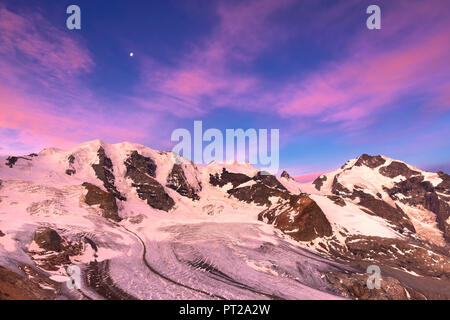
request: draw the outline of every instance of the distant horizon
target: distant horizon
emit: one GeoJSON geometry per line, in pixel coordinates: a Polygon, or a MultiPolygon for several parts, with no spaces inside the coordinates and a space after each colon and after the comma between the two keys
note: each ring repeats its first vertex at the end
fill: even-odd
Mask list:
{"type": "MultiPolygon", "coordinates": [[[[338,170],[341,166],[345,164],[345,162],[335,167],[323,171],[315,172],[297,173],[287,168],[280,167],[279,171],[276,176],[280,176],[283,171],[285,171],[296,181],[300,183],[308,183],[314,181],[318,177],[325,174],[338,170]]],[[[11,156],[26,156],[30,154],[36,153],[37,154],[46,149],[53,148],[59,149],[63,151],[71,149],[83,144],[98,140],[105,143],[110,144],[135,143],[130,141],[123,141],[115,143],[109,143],[102,139],[93,139],[95,140],[86,141],[68,148],[59,148],[50,146],[33,152],[29,152],[18,154],[7,154],[0,152],[0,156],[5,158],[11,156]]],[[[423,171],[434,172],[442,171],[447,174],[450,174],[450,165],[446,164],[432,168],[427,168],[419,166],[412,163],[406,163],[423,171]]],[[[164,152],[172,152],[169,150],[164,150],[156,149],[151,146],[140,144],[151,149],[164,152]]],[[[385,157],[404,162],[402,159],[398,159],[390,157],[386,155],[380,155],[385,157]]],[[[359,157],[365,153],[363,153],[355,157],[347,159],[348,160],[355,159],[359,157]]],[[[206,166],[209,164],[201,164],[195,162],[197,165],[206,166]]],[[[377,156],[374,154],[368,154],[371,156],[377,156]]]]}

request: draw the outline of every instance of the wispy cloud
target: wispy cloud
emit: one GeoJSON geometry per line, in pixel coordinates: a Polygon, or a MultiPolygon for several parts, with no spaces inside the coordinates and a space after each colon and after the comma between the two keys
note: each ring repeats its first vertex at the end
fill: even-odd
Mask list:
{"type": "Polygon", "coordinates": [[[438,23],[430,27],[432,20],[436,18],[437,11],[435,7],[413,1],[408,8],[396,7],[385,19],[384,25],[388,25],[386,32],[382,30],[378,38],[365,31],[355,38],[355,44],[349,48],[349,56],[342,60],[329,62],[307,78],[289,86],[283,94],[278,111],[284,117],[300,116],[314,118],[320,122],[336,123],[345,128],[360,128],[373,121],[376,116],[388,110],[394,109],[401,105],[400,100],[411,95],[427,95],[435,108],[448,108],[448,91],[450,68],[448,57],[450,50],[450,23],[438,23]],[[398,30],[407,31],[407,37],[404,32],[399,37],[398,30]],[[415,16],[424,19],[418,24],[415,16]],[[422,23],[431,28],[425,30],[422,23]],[[404,18],[405,13],[409,18],[404,18]]]}
{"type": "MultiPolygon", "coordinates": [[[[5,152],[21,152],[49,146],[68,147],[80,142],[97,138],[116,140],[135,140],[144,138],[143,126],[139,129],[131,124],[144,124],[143,117],[135,113],[127,114],[123,112],[105,112],[100,104],[101,98],[97,97],[84,83],[82,77],[88,75],[95,67],[94,59],[89,51],[76,36],[67,34],[54,26],[36,12],[27,12],[15,13],[0,5],[0,130],[0,138],[5,152]]],[[[147,120],[146,125],[152,125],[152,121],[147,120]]]]}
{"type": "Polygon", "coordinates": [[[218,16],[218,24],[211,29],[211,33],[206,39],[194,45],[192,51],[182,54],[173,65],[169,66],[159,64],[155,61],[149,58],[142,59],[142,82],[144,86],[140,86],[139,99],[141,105],[149,109],[164,110],[180,117],[201,116],[217,108],[241,108],[254,109],[259,108],[258,103],[259,99],[255,99],[262,89],[261,80],[256,75],[252,75],[247,72],[239,72],[238,65],[251,63],[261,52],[273,45],[287,39],[288,31],[280,28],[271,18],[280,10],[288,8],[295,1],[289,0],[276,1],[268,0],[260,1],[232,2],[220,2],[214,14],[218,16]]]}
{"type": "Polygon", "coordinates": [[[323,172],[317,172],[305,174],[294,176],[294,180],[301,183],[305,183],[313,181],[318,177],[323,174],[328,173],[325,171],[321,171],[323,172]]]}
{"type": "MultiPolygon", "coordinates": [[[[449,24],[442,21],[442,14],[435,8],[414,0],[406,7],[402,4],[391,5],[387,14],[383,16],[383,29],[378,34],[370,33],[363,25],[358,33],[347,37],[353,39],[351,46],[341,49],[348,54],[327,62],[312,72],[292,76],[273,87],[273,81],[250,71],[253,61],[272,47],[296,35],[306,36],[304,30],[300,31],[286,29],[272,18],[280,12],[296,5],[294,1],[265,1],[230,2],[222,3],[216,7],[217,24],[205,40],[195,45],[192,51],[181,54],[175,65],[165,66],[148,59],[142,63],[143,87],[138,101],[146,108],[170,112],[179,117],[196,117],[205,115],[217,108],[229,108],[264,113],[287,120],[309,118],[309,127],[323,123],[336,124],[335,129],[343,131],[360,129],[374,123],[380,114],[398,107],[400,100],[410,95],[425,94],[430,101],[428,105],[438,109],[447,109],[449,76],[448,54],[449,50],[449,24]],[[244,66],[245,72],[240,72],[239,66],[244,66]],[[415,21],[420,16],[422,20],[420,24],[415,21]]],[[[337,25],[331,29],[345,28],[349,22],[346,15],[353,2],[336,5],[320,14],[312,15],[321,19],[310,25],[315,32],[326,32],[331,22],[337,25]]]]}

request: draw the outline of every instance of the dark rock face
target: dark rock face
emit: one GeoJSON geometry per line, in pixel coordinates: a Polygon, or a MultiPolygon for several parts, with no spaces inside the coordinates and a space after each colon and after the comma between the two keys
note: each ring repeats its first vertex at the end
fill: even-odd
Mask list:
{"type": "Polygon", "coordinates": [[[18,159],[18,157],[11,156],[6,159],[7,160],[6,165],[10,167],[10,168],[14,168],[13,167],[17,161],[18,159]]]}
{"type": "Polygon", "coordinates": [[[246,175],[238,173],[233,173],[229,172],[224,168],[221,174],[210,175],[210,182],[212,185],[221,187],[231,183],[233,187],[227,191],[227,193],[242,201],[249,203],[254,203],[261,205],[271,206],[273,204],[268,200],[272,196],[279,197],[287,200],[290,196],[285,187],[277,180],[275,176],[258,172],[252,179],[246,175]],[[254,180],[255,184],[239,187],[244,183],[254,180]]]}
{"type": "Polygon", "coordinates": [[[42,269],[49,271],[54,271],[58,270],[62,267],[67,266],[72,264],[70,257],[80,255],[84,248],[83,242],[79,241],[74,243],[65,238],[63,238],[53,229],[43,227],[37,229],[35,233],[34,240],[40,248],[46,251],[38,251],[30,250],[28,253],[38,266],[42,269]]]}
{"type": "Polygon", "coordinates": [[[284,170],[281,174],[281,177],[284,178],[289,179],[293,179],[289,174],[288,172],[284,170]]]}
{"type": "Polygon", "coordinates": [[[98,179],[102,181],[106,190],[120,200],[126,200],[126,198],[120,194],[120,193],[117,189],[114,184],[115,182],[115,178],[113,172],[113,165],[111,159],[107,157],[104,148],[100,147],[97,153],[99,158],[99,164],[93,164],[92,167],[98,179]]]}
{"type": "Polygon", "coordinates": [[[103,211],[103,217],[116,221],[120,221],[121,219],[118,214],[118,209],[114,195],[104,191],[98,187],[92,184],[86,182],[82,184],[88,191],[86,195],[85,200],[86,204],[91,205],[89,206],[96,205],[100,205],[100,207],[103,211]]]}
{"type": "Polygon", "coordinates": [[[216,173],[215,175],[210,175],[210,184],[214,186],[217,186],[222,187],[227,184],[230,183],[232,184],[234,188],[241,184],[251,180],[251,178],[245,174],[228,172],[224,167],[220,175],[216,173]]]}
{"type": "Polygon", "coordinates": [[[367,286],[367,281],[370,275],[368,274],[363,274],[351,273],[351,274],[340,272],[331,272],[326,274],[326,277],[329,282],[342,292],[344,296],[355,299],[370,300],[426,300],[428,297],[417,291],[411,288],[404,286],[401,282],[394,278],[390,277],[382,277],[380,284],[380,288],[369,289],[367,286]]]}
{"type": "Polygon", "coordinates": [[[419,174],[419,172],[417,171],[411,170],[408,166],[403,163],[396,161],[392,161],[388,166],[382,167],[379,170],[380,173],[385,176],[390,178],[394,178],[400,175],[406,177],[406,178],[410,178],[411,176],[419,174]]]}
{"type": "Polygon", "coordinates": [[[76,170],[74,169],[73,165],[75,161],[75,157],[72,155],[71,154],[68,158],[69,165],[69,169],[68,169],[64,172],[68,175],[71,175],[76,174],[76,170]]]}
{"type": "Polygon", "coordinates": [[[341,197],[332,195],[330,195],[326,196],[336,204],[342,207],[346,206],[345,200],[342,198],[341,197]]]}
{"type": "Polygon", "coordinates": [[[250,186],[240,187],[234,188],[227,191],[227,193],[242,201],[249,203],[255,203],[259,205],[271,206],[272,204],[269,199],[271,197],[279,197],[286,200],[289,199],[290,195],[288,192],[275,188],[270,187],[260,182],[261,183],[256,183],[250,186]]]}
{"type": "Polygon", "coordinates": [[[375,156],[371,156],[367,154],[364,154],[360,156],[355,164],[355,166],[366,166],[373,169],[384,164],[386,161],[383,157],[379,155],[375,156]]]}
{"type": "Polygon", "coordinates": [[[127,175],[132,174],[131,171],[137,170],[146,174],[154,178],[156,177],[156,169],[157,167],[155,163],[151,158],[140,155],[137,151],[133,151],[129,157],[126,161],[127,173],[127,175]]]}
{"type": "Polygon", "coordinates": [[[331,191],[332,191],[333,194],[347,196],[351,196],[352,194],[352,192],[348,189],[343,186],[338,180],[338,176],[340,175],[336,175],[333,180],[332,187],[331,191]]]}
{"type": "Polygon", "coordinates": [[[415,233],[415,229],[413,225],[408,216],[404,213],[402,209],[396,205],[395,208],[390,205],[384,201],[377,199],[370,195],[366,194],[362,192],[355,192],[358,194],[363,194],[365,195],[360,197],[361,201],[360,200],[359,205],[368,209],[369,211],[365,210],[365,212],[385,219],[393,224],[397,226],[397,230],[403,233],[404,229],[409,231],[415,233]]]}
{"type": "Polygon", "coordinates": [[[53,299],[57,296],[53,290],[46,290],[41,287],[40,284],[48,286],[51,285],[49,280],[39,278],[37,274],[33,274],[33,277],[24,276],[2,266],[0,266],[0,300],[46,300],[53,299]]]}
{"type": "Polygon", "coordinates": [[[450,207],[447,202],[448,200],[436,193],[437,189],[440,188],[440,192],[444,192],[449,189],[445,189],[445,180],[439,184],[435,189],[429,181],[424,181],[424,177],[421,175],[419,176],[415,176],[395,184],[393,188],[389,189],[385,188],[385,190],[390,196],[394,200],[416,207],[422,207],[432,212],[436,215],[436,220],[440,229],[443,233],[446,240],[450,243],[450,225],[446,222],[450,216],[450,207]]]}
{"type": "Polygon", "coordinates": [[[333,272],[326,274],[328,281],[341,291],[345,296],[358,299],[450,299],[450,257],[448,249],[423,242],[417,239],[411,238],[398,239],[359,235],[352,235],[347,238],[343,247],[331,251],[332,245],[328,252],[354,269],[354,273],[333,272]],[[381,288],[368,289],[367,284],[368,277],[372,274],[366,272],[369,265],[374,265],[380,268],[381,288]]]}
{"type": "Polygon", "coordinates": [[[13,168],[16,163],[19,159],[28,160],[26,161],[31,161],[31,159],[29,158],[18,156],[19,157],[13,156],[9,156],[6,160],[8,161],[5,164],[11,168],[13,168]]]}
{"type": "Polygon", "coordinates": [[[125,164],[127,169],[126,176],[130,178],[133,181],[132,186],[135,188],[140,199],[145,200],[151,207],[168,212],[175,204],[174,200],[167,194],[163,186],[154,178],[155,174],[156,166],[151,158],[146,158],[140,155],[136,152],[133,152],[130,157],[126,160],[125,164]]]}
{"type": "Polygon", "coordinates": [[[429,248],[410,243],[404,240],[398,239],[377,237],[365,236],[351,236],[346,239],[346,245],[350,254],[352,259],[359,261],[370,261],[371,263],[398,268],[398,269],[405,268],[418,274],[425,276],[434,277],[447,280],[450,280],[450,258],[442,252],[437,253],[429,248]]]}
{"type": "Polygon", "coordinates": [[[0,237],[4,237],[5,235],[0,229],[0,237]]]}
{"type": "Polygon", "coordinates": [[[316,189],[320,191],[320,190],[323,185],[323,184],[327,179],[328,178],[324,175],[320,176],[313,181],[313,183],[316,189]]]}
{"type": "Polygon", "coordinates": [[[193,200],[199,200],[200,198],[196,192],[198,191],[189,184],[186,177],[182,167],[178,164],[174,164],[172,169],[167,178],[167,182],[166,186],[176,191],[181,195],[192,199],[193,200]]]}
{"type": "Polygon", "coordinates": [[[438,175],[443,181],[435,187],[436,191],[437,191],[450,196],[450,175],[446,174],[441,171],[440,171],[436,173],[438,174],[438,175]]]}
{"type": "Polygon", "coordinates": [[[63,241],[59,234],[54,230],[50,228],[45,227],[41,227],[36,230],[36,231],[34,235],[34,240],[39,247],[45,250],[50,251],[54,251],[58,252],[62,251],[62,243],[63,241]]]}
{"type": "Polygon", "coordinates": [[[70,169],[68,169],[64,172],[68,175],[72,175],[76,173],[76,170],[70,169]]]}
{"type": "Polygon", "coordinates": [[[261,222],[267,219],[267,223],[272,224],[277,228],[295,239],[299,241],[310,241],[318,237],[332,236],[332,229],[330,224],[325,215],[318,205],[312,199],[305,195],[291,195],[288,201],[274,207],[272,207],[261,212],[258,217],[261,222]]]}
{"type": "Polygon", "coordinates": [[[274,188],[281,190],[287,190],[278,180],[275,176],[264,172],[258,172],[253,178],[254,181],[260,182],[269,187],[274,188]]]}

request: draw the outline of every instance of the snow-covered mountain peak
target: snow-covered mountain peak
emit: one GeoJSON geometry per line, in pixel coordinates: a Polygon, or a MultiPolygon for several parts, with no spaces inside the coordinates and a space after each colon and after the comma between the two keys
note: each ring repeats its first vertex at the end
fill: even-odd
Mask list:
{"type": "Polygon", "coordinates": [[[450,213],[450,201],[449,176],[442,173],[434,173],[421,170],[402,161],[379,155],[375,156],[364,154],[358,158],[350,160],[338,170],[322,175],[313,181],[314,193],[339,196],[365,208],[372,214],[385,218],[400,229],[405,228],[411,232],[415,232],[430,241],[441,244],[445,243],[445,239],[450,239],[450,227],[448,220],[450,213]]]}
{"type": "Polygon", "coordinates": [[[320,194],[327,194],[333,192],[332,188],[337,182],[351,191],[355,186],[362,188],[375,194],[379,193],[383,194],[383,189],[390,188],[396,183],[407,180],[412,177],[423,176],[425,180],[435,185],[442,182],[437,173],[426,172],[404,162],[381,155],[373,156],[364,154],[359,157],[347,161],[341,168],[318,177],[313,183],[320,194]]]}

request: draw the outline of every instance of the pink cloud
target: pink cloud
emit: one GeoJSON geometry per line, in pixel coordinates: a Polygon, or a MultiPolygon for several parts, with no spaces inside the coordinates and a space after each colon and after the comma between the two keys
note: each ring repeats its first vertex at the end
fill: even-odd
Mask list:
{"type": "Polygon", "coordinates": [[[136,111],[132,112],[123,111],[116,105],[110,103],[107,107],[101,103],[105,99],[94,94],[83,82],[80,77],[92,71],[95,65],[89,51],[74,34],[69,35],[56,28],[37,13],[13,13],[0,4],[0,139],[2,146],[2,152],[36,151],[40,148],[51,146],[66,148],[85,141],[99,138],[112,142],[117,142],[125,140],[138,141],[147,137],[147,130],[154,127],[155,133],[151,136],[156,140],[160,140],[168,121],[163,121],[156,115],[149,117],[136,111]]]}
{"type": "Polygon", "coordinates": [[[439,96],[443,93],[435,90],[441,80],[448,72],[448,54],[450,46],[447,40],[450,34],[447,30],[441,30],[441,32],[423,40],[403,45],[395,50],[384,51],[380,49],[373,53],[368,53],[366,57],[357,59],[355,57],[358,53],[335,65],[325,68],[291,88],[285,96],[285,101],[280,106],[279,113],[283,116],[319,116],[322,121],[331,122],[353,122],[383,111],[388,104],[392,107],[396,100],[409,93],[431,93],[439,96]]]}
{"type": "Polygon", "coordinates": [[[270,0],[249,1],[233,3],[229,2],[220,3],[217,7],[218,23],[210,35],[202,42],[194,46],[193,50],[181,57],[176,66],[170,67],[163,66],[149,59],[142,59],[142,80],[145,89],[140,88],[139,99],[141,105],[149,109],[171,112],[180,117],[200,116],[220,107],[235,108],[260,108],[254,96],[261,90],[260,79],[255,76],[231,70],[230,66],[233,62],[248,63],[273,44],[287,39],[289,35],[288,30],[283,30],[271,19],[273,15],[293,4],[293,0],[274,1],[270,0]]]}
{"type": "MultiPolygon", "coordinates": [[[[21,72],[32,71],[37,74],[42,73],[47,75],[46,79],[51,78],[55,78],[59,81],[66,81],[75,75],[88,72],[93,68],[94,63],[88,51],[79,45],[79,43],[75,40],[76,36],[69,37],[60,30],[51,25],[44,17],[37,13],[29,14],[25,16],[14,13],[0,6],[0,52],[3,56],[3,65],[9,64],[9,69],[15,67],[17,72],[21,72]],[[14,65],[13,63],[20,52],[21,56],[20,63],[14,65]]],[[[2,71],[1,76],[7,76],[9,75],[2,71]]]]}
{"type": "Polygon", "coordinates": [[[406,9],[403,4],[399,4],[389,10],[383,21],[384,26],[377,37],[371,37],[367,30],[357,37],[346,59],[327,64],[310,76],[295,83],[283,92],[277,105],[278,112],[282,117],[302,116],[315,117],[319,122],[340,123],[342,128],[359,128],[373,121],[375,116],[389,109],[395,108],[398,101],[410,94],[422,94],[434,97],[431,104],[438,109],[447,108],[450,65],[447,58],[450,51],[450,25],[437,17],[439,13],[438,6],[430,6],[422,2],[410,2],[406,9]],[[417,22],[419,16],[422,20],[417,22]]]}
{"type": "Polygon", "coordinates": [[[227,2],[221,2],[218,7],[217,11],[220,20],[218,29],[213,39],[216,46],[223,48],[226,53],[236,58],[247,60],[252,59],[264,49],[277,42],[288,39],[290,33],[279,25],[273,22],[273,17],[281,10],[285,10],[295,4],[295,0],[280,0],[276,1],[270,0],[254,0],[250,1],[243,1],[235,3],[227,2]]]}
{"type": "MultiPolygon", "coordinates": [[[[338,123],[340,129],[350,131],[362,128],[376,121],[378,115],[395,107],[397,101],[411,94],[422,94],[434,96],[432,105],[436,108],[446,108],[448,79],[449,25],[437,16],[440,10],[418,1],[409,3],[406,9],[404,4],[392,4],[383,16],[383,28],[378,34],[370,33],[364,28],[354,38],[352,47],[342,49],[349,52],[346,58],[329,62],[308,76],[300,75],[288,84],[279,83],[276,89],[265,79],[253,74],[234,70],[230,66],[233,62],[249,64],[264,51],[298,33],[284,28],[272,19],[275,15],[294,6],[295,2],[290,0],[280,1],[265,1],[229,2],[220,3],[216,10],[219,22],[206,40],[195,45],[193,50],[182,56],[175,67],[165,67],[153,62],[143,64],[142,70],[144,86],[135,99],[147,109],[169,112],[179,117],[200,117],[220,107],[271,114],[286,118],[306,117],[313,118],[319,125],[324,122],[332,124],[338,123]],[[421,17],[421,24],[416,24],[417,17],[421,17]]],[[[309,21],[315,32],[323,32],[332,23],[347,25],[349,21],[344,17],[356,2],[351,1],[335,6],[312,16],[318,21],[309,21]]]]}
{"type": "MultiPolygon", "coordinates": [[[[105,116],[93,113],[86,109],[83,113],[59,115],[51,113],[52,105],[47,105],[43,106],[40,102],[35,101],[32,97],[20,95],[19,97],[15,92],[0,86],[0,128],[13,130],[18,133],[15,141],[36,151],[36,147],[41,148],[51,146],[56,146],[62,148],[68,148],[73,146],[78,143],[100,137],[104,139],[117,141],[126,140],[135,141],[143,138],[143,134],[127,128],[120,123],[115,125],[107,122],[112,120],[105,116]]],[[[10,141],[9,144],[14,146],[14,141],[10,141]]],[[[15,151],[10,148],[10,152],[15,151]]]]}
{"type": "Polygon", "coordinates": [[[328,173],[327,171],[321,171],[323,172],[319,172],[304,174],[294,176],[294,180],[301,183],[305,183],[313,181],[318,177],[323,174],[328,173]]]}

